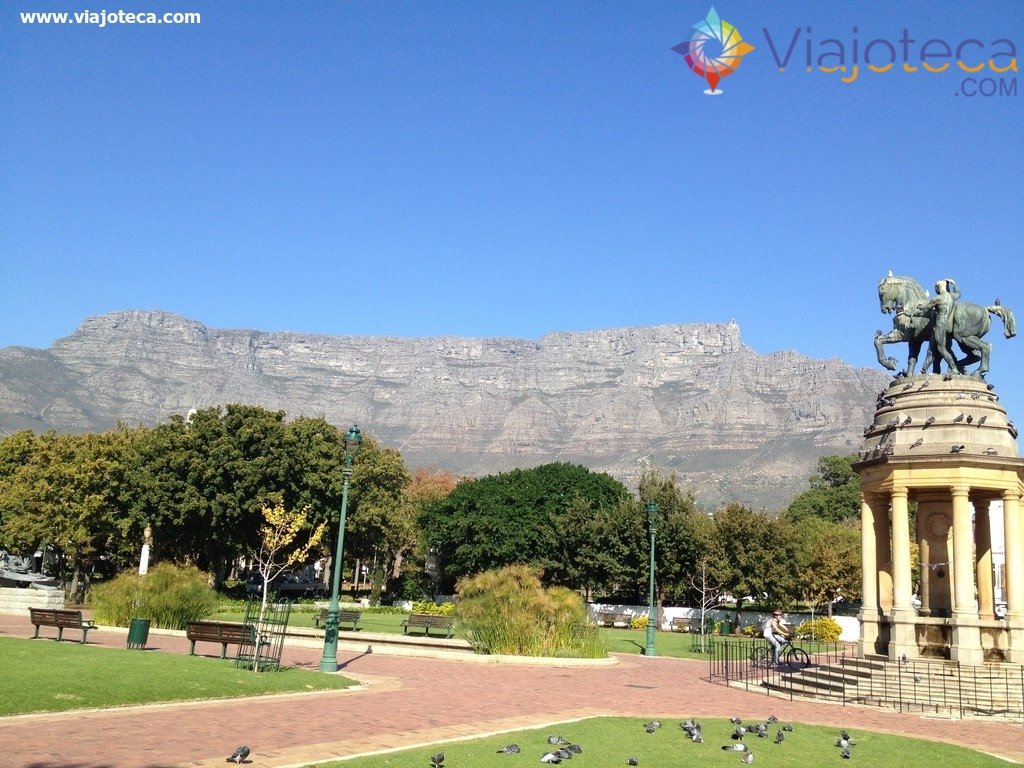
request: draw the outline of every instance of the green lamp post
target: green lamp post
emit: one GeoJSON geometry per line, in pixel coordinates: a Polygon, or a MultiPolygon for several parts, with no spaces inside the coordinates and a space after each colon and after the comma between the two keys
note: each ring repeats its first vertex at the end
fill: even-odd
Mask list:
{"type": "Polygon", "coordinates": [[[649,587],[649,606],[645,656],[656,656],[655,635],[657,617],[655,603],[655,539],[657,524],[657,517],[659,509],[658,504],[653,500],[648,502],[646,508],[649,524],[650,546],[649,587]]]}
{"type": "Polygon", "coordinates": [[[350,479],[352,472],[352,465],[361,445],[361,433],[357,426],[353,425],[344,436],[343,445],[344,457],[343,480],[343,493],[332,581],[332,594],[325,622],[325,639],[323,655],[320,664],[320,672],[336,672],[338,668],[337,657],[338,631],[340,610],[339,605],[339,595],[341,579],[344,537],[347,512],[347,503],[350,479]]]}

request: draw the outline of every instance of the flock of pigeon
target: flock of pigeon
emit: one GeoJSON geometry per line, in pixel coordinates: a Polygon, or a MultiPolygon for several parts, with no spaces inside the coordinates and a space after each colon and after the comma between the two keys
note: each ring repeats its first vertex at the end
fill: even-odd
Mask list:
{"type": "MultiPolygon", "coordinates": [[[[748,765],[754,762],[754,753],[744,738],[751,736],[755,738],[768,739],[769,733],[780,721],[772,714],[765,721],[745,724],[741,718],[733,717],[729,722],[734,726],[731,735],[731,742],[722,746],[722,750],[739,754],[741,762],[748,765]]],[[[583,747],[558,735],[551,735],[546,740],[550,748],[541,755],[540,763],[559,764],[583,753],[583,747]]],[[[702,744],[704,740],[701,723],[693,719],[688,719],[679,723],[679,727],[693,743],[702,744]]],[[[851,759],[851,749],[855,743],[846,730],[841,730],[835,741],[841,759],[851,759]]],[[[787,734],[796,730],[790,722],[777,727],[772,743],[777,745],[784,743],[787,734]]],[[[513,743],[496,750],[500,754],[517,755],[522,753],[520,746],[513,743]]],[[[440,752],[430,756],[430,764],[435,768],[444,768],[445,754],[440,752]]],[[[661,729],[662,723],[656,719],[644,724],[645,733],[652,734],[661,729]]],[[[639,758],[631,756],[624,761],[629,766],[640,766],[639,758]]]]}

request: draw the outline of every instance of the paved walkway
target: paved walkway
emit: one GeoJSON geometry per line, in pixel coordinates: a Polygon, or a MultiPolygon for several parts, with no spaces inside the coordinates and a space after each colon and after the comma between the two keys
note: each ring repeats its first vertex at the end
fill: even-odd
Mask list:
{"type": "MultiPolygon", "coordinates": [[[[929,718],[876,709],[764,696],[705,682],[705,662],[618,655],[615,665],[571,667],[485,663],[459,658],[430,658],[339,650],[342,672],[365,685],[348,691],[0,718],[0,755],[10,768],[136,768],[221,767],[235,745],[246,742],[252,749],[252,768],[283,768],[395,748],[403,748],[598,715],[669,718],[742,716],[761,719],[772,712],[782,719],[860,730],[880,731],[958,743],[1024,763],[1024,743],[1019,725],[996,721],[929,718]]],[[[317,669],[322,646],[308,642],[285,645],[284,664],[317,669]]],[[[150,633],[148,652],[188,653],[188,642],[182,637],[150,633]]],[[[27,617],[0,615],[0,635],[31,637],[33,629],[27,617]]],[[[90,643],[124,648],[125,631],[99,630],[90,633],[90,643]]]]}

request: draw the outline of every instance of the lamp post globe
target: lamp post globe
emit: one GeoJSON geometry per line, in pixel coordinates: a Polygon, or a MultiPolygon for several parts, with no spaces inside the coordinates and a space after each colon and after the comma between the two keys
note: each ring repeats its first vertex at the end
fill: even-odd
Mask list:
{"type": "Polygon", "coordinates": [[[340,611],[339,602],[345,529],[347,512],[347,502],[352,466],[361,444],[361,432],[354,424],[343,437],[343,492],[333,572],[331,599],[325,621],[325,634],[324,649],[320,665],[320,672],[336,672],[338,668],[337,655],[338,632],[340,611]]]}
{"type": "Polygon", "coordinates": [[[657,618],[655,603],[655,539],[659,507],[655,501],[648,501],[646,508],[648,517],[650,541],[649,592],[649,605],[645,656],[656,656],[655,637],[657,618]]]}

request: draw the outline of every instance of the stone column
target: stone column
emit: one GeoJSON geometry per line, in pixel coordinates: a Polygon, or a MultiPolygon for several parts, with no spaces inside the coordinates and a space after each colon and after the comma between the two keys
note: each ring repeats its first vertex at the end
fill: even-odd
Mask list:
{"type": "Polygon", "coordinates": [[[1006,576],[1004,585],[1007,603],[1007,617],[1012,620],[1024,622],[1024,544],[1020,514],[1020,494],[1016,491],[1005,491],[1003,496],[1005,566],[1006,576]]]}
{"type": "Polygon", "coordinates": [[[974,535],[976,559],[976,576],[979,616],[987,620],[995,619],[994,606],[993,563],[989,509],[989,500],[979,500],[974,502],[974,535]]]}
{"type": "Polygon", "coordinates": [[[954,599],[953,612],[954,616],[972,616],[977,619],[977,610],[975,606],[975,596],[973,543],[971,539],[971,514],[968,500],[969,488],[963,484],[951,487],[953,526],[953,595],[954,599]]]}
{"type": "Polygon", "coordinates": [[[861,656],[877,653],[876,643],[878,639],[880,615],[878,590],[879,586],[878,574],[879,570],[876,528],[876,507],[879,497],[875,494],[861,494],[861,532],[862,554],[862,605],[860,613],[860,626],[859,651],[861,656]]]}
{"type": "Polygon", "coordinates": [[[930,588],[931,576],[931,565],[930,543],[926,532],[922,531],[922,517],[919,511],[917,520],[918,526],[920,585],[920,596],[921,605],[919,612],[921,616],[931,616],[931,592],[930,588]]]}
{"type": "Polygon", "coordinates": [[[891,497],[892,522],[893,602],[890,641],[888,647],[888,658],[894,662],[904,655],[913,658],[919,655],[916,637],[916,614],[912,601],[909,517],[908,510],[908,487],[898,486],[892,490],[891,497]]]}
{"type": "Polygon", "coordinates": [[[904,610],[913,611],[908,504],[908,489],[904,487],[893,488],[891,499],[892,512],[893,609],[897,611],[904,610]]]}
{"type": "Polygon", "coordinates": [[[983,661],[979,619],[975,599],[975,583],[974,550],[972,538],[971,511],[969,501],[969,487],[965,485],[955,485],[950,488],[952,498],[953,568],[953,635],[951,649],[951,659],[966,665],[980,665],[983,661]]]}

